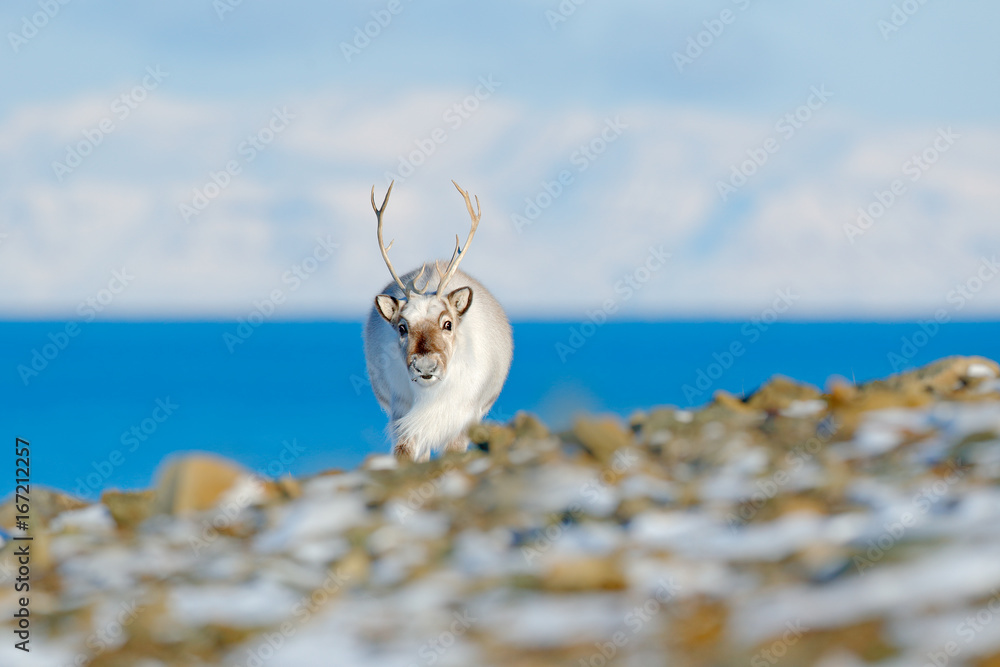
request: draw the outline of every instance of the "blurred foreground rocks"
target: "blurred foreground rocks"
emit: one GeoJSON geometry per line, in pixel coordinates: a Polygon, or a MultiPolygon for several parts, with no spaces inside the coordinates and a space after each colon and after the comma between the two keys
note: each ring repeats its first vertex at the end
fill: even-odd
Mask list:
{"type": "MultiPolygon", "coordinates": [[[[532,415],[518,414],[511,423],[475,425],[470,452],[401,467],[389,456],[371,456],[357,470],[328,472],[305,478],[261,479],[234,463],[202,454],[167,462],[150,491],[105,491],[99,503],[87,503],[53,491],[32,488],[31,654],[12,647],[16,567],[11,540],[0,550],[0,604],[9,639],[0,645],[0,665],[151,667],[218,665],[313,667],[446,665],[567,666],[609,665],[893,667],[933,665],[1000,666],[1000,367],[990,359],[955,357],[860,387],[835,379],[823,390],[777,376],[745,399],[721,392],[701,410],[655,408],[629,417],[581,416],[566,433],[552,433],[532,415]]],[[[0,509],[0,528],[16,536],[10,501],[0,509]]]]}

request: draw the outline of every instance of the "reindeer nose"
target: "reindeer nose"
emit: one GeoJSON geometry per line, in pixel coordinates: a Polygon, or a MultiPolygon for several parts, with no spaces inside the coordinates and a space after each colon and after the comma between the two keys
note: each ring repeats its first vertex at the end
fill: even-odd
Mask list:
{"type": "Polygon", "coordinates": [[[438,369],[439,365],[436,359],[430,356],[415,356],[411,362],[411,367],[419,374],[425,376],[433,375],[438,369]]]}

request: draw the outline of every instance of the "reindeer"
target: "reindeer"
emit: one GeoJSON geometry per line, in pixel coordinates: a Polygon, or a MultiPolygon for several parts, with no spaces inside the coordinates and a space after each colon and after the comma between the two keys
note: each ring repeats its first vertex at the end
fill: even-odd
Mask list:
{"type": "Polygon", "coordinates": [[[364,348],[369,378],[378,402],[390,418],[388,430],[397,460],[427,461],[432,451],[465,451],[468,446],[467,427],[481,420],[497,399],[510,369],[513,349],[512,331],[504,310],[488,290],[458,268],[476,232],[482,214],[477,195],[475,212],[467,192],[452,181],[463,197],[472,221],[466,244],[460,247],[458,234],[453,255],[443,271],[438,260],[434,260],[435,276],[428,273],[421,286],[416,286],[427,270],[427,263],[399,277],[388,256],[393,240],[386,246],[383,241],[383,215],[394,183],[390,184],[381,207],[376,207],[374,185],[370,200],[377,219],[377,238],[383,259],[393,279],[375,299],[364,329],[364,348]]]}

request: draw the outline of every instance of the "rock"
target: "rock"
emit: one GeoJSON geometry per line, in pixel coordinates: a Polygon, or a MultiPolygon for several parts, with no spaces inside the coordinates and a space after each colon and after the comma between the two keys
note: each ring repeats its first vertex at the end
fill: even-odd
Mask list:
{"type": "Polygon", "coordinates": [[[574,424],[572,435],[587,452],[596,460],[605,463],[611,460],[617,450],[630,446],[633,441],[631,433],[625,430],[615,418],[578,418],[574,424]]]}
{"type": "Polygon", "coordinates": [[[132,530],[152,515],[155,496],[154,491],[123,492],[115,490],[109,490],[102,494],[101,501],[108,509],[118,527],[125,530],[132,530]]]}
{"type": "Polygon", "coordinates": [[[635,410],[629,415],[627,422],[629,427],[632,431],[635,434],[639,433],[647,422],[649,418],[648,412],[641,410],[635,410]]]}
{"type": "Polygon", "coordinates": [[[727,625],[728,609],[724,601],[700,596],[696,598],[678,601],[673,610],[673,617],[669,633],[669,642],[683,651],[697,655],[711,654],[716,650],[725,633],[727,625]]]}
{"type": "MultiPolygon", "coordinates": [[[[833,379],[822,401],[810,387],[776,377],[746,401],[722,392],[700,409],[657,408],[636,413],[627,423],[608,417],[581,417],[569,433],[553,434],[532,416],[520,412],[508,425],[482,424],[470,428],[470,438],[491,450],[449,454],[402,467],[384,453],[349,471],[265,481],[222,459],[200,456],[176,460],[163,469],[154,492],[107,491],[96,505],[40,490],[31,559],[31,620],[54,664],[70,664],[76,655],[95,666],[214,664],[369,665],[376,667],[414,663],[445,665],[664,664],[680,666],[922,664],[953,635],[957,621],[995,607],[1000,579],[997,510],[1000,504],[1000,395],[995,390],[997,364],[976,358],[955,358],[861,386],[833,379]]],[[[997,646],[971,641],[960,655],[964,665],[995,665],[997,646]]],[[[12,539],[0,551],[0,578],[9,581],[19,566],[12,539]]],[[[0,614],[17,609],[12,585],[0,588],[0,614]]],[[[0,646],[0,665],[19,664],[9,643],[0,646]]]]}
{"type": "Polygon", "coordinates": [[[1000,650],[988,656],[983,657],[976,660],[971,664],[975,667],[1000,667],[1000,650]]]}
{"type": "Polygon", "coordinates": [[[746,401],[747,406],[756,410],[761,410],[769,412],[777,412],[787,409],[793,401],[805,401],[818,399],[821,395],[818,389],[810,385],[796,382],[780,375],[776,375],[770,380],[755,391],[746,401]]]}
{"type": "Polygon", "coordinates": [[[578,592],[594,590],[620,590],[626,588],[626,581],[617,557],[588,557],[586,558],[567,558],[558,560],[549,564],[539,582],[542,589],[559,592],[578,592]]]}
{"type": "Polygon", "coordinates": [[[155,495],[154,512],[181,515],[212,509],[233,491],[242,497],[237,500],[246,506],[263,497],[266,492],[262,481],[253,478],[246,470],[229,461],[211,456],[196,455],[186,457],[171,464],[159,477],[155,495]]]}
{"type": "Polygon", "coordinates": [[[857,387],[849,383],[843,378],[835,377],[828,382],[827,392],[824,396],[831,409],[844,408],[848,407],[856,400],[858,393],[857,387]]]}
{"type": "Polygon", "coordinates": [[[815,629],[807,628],[804,633],[797,628],[798,640],[794,643],[783,641],[782,636],[771,638],[761,650],[774,646],[776,641],[788,645],[787,658],[791,664],[814,664],[817,657],[834,652],[849,652],[859,657],[863,664],[877,663],[890,657],[895,653],[883,621],[878,619],[872,620],[831,629],[815,629]]]}
{"type": "MultiPolygon", "coordinates": [[[[83,508],[89,505],[90,503],[67,494],[31,484],[30,502],[31,518],[35,528],[45,527],[52,518],[65,511],[83,508]]],[[[16,515],[14,497],[12,493],[9,500],[0,507],[0,527],[11,529],[15,524],[16,515]]]]}
{"type": "Polygon", "coordinates": [[[983,400],[990,397],[989,393],[984,394],[978,390],[983,384],[1000,376],[1000,366],[994,361],[980,357],[954,357],[942,359],[924,367],[894,375],[884,380],[874,380],[854,387],[841,378],[831,380],[825,397],[841,425],[841,437],[850,437],[859,423],[864,412],[894,408],[919,408],[940,400],[983,400]]]}
{"type": "Polygon", "coordinates": [[[510,425],[513,429],[516,438],[544,439],[549,436],[549,432],[546,426],[535,416],[523,411],[518,411],[510,425]]]}
{"type": "Polygon", "coordinates": [[[921,368],[893,376],[885,380],[876,380],[863,386],[861,391],[890,391],[905,395],[928,395],[938,399],[958,399],[968,396],[969,390],[975,388],[985,381],[1000,377],[1000,366],[994,361],[981,357],[964,357],[954,356],[940,360],[921,368]]]}
{"type": "Polygon", "coordinates": [[[994,361],[980,357],[961,357],[955,356],[940,360],[921,368],[894,375],[884,380],[874,380],[856,387],[850,387],[841,381],[832,382],[827,397],[833,407],[843,410],[865,411],[895,407],[917,407],[926,405],[935,400],[958,400],[979,399],[983,397],[975,390],[985,382],[996,379],[1000,374],[1000,366],[994,361]]]}
{"type": "Polygon", "coordinates": [[[361,464],[361,468],[365,470],[394,470],[400,467],[400,460],[390,454],[382,454],[369,454],[361,464]]]}
{"type": "Polygon", "coordinates": [[[371,567],[371,560],[365,552],[359,549],[354,549],[340,560],[332,569],[331,573],[344,587],[351,588],[361,587],[368,579],[371,567]]]}
{"type": "Polygon", "coordinates": [[[473,445],[490,453],[495,456],[505,456],[507,452],[516,439],[516,434],[513,428],[493,423],[480,423],[470,427],[468,435],[473,445]]]}
{"type": "Polygon", "coordinates": [[[288,499],[298,499],[302,494],[301,484],[291,475],[287,475],[275,481],[276,488],[283,498],[288,499]]]}
{"type": "Polygon", "coordinates": [[[754,408],[730,393],[723,390],[717,390],[713,396],[713,402],[720,406],[738,413],[751,415],[757,412],[754,408]]]}

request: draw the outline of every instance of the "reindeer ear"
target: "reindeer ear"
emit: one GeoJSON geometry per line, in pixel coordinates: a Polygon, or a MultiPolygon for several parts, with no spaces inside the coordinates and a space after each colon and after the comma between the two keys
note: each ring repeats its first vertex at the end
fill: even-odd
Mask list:
{"type": "Polygon", "coordinates": [[[399,300],[390,295],[380,294],[375,297],[375,306],[380,315],[388,322],[392,322],[393,318],[398,314],[402,307],[399,300]]]}
{"type": "Polygon", "coordinates": [[[459,316],[463,316],[471,305],[473,293],[470,286],[459,288],[449,293],[446,300],[455,308],[459,316]]]}

